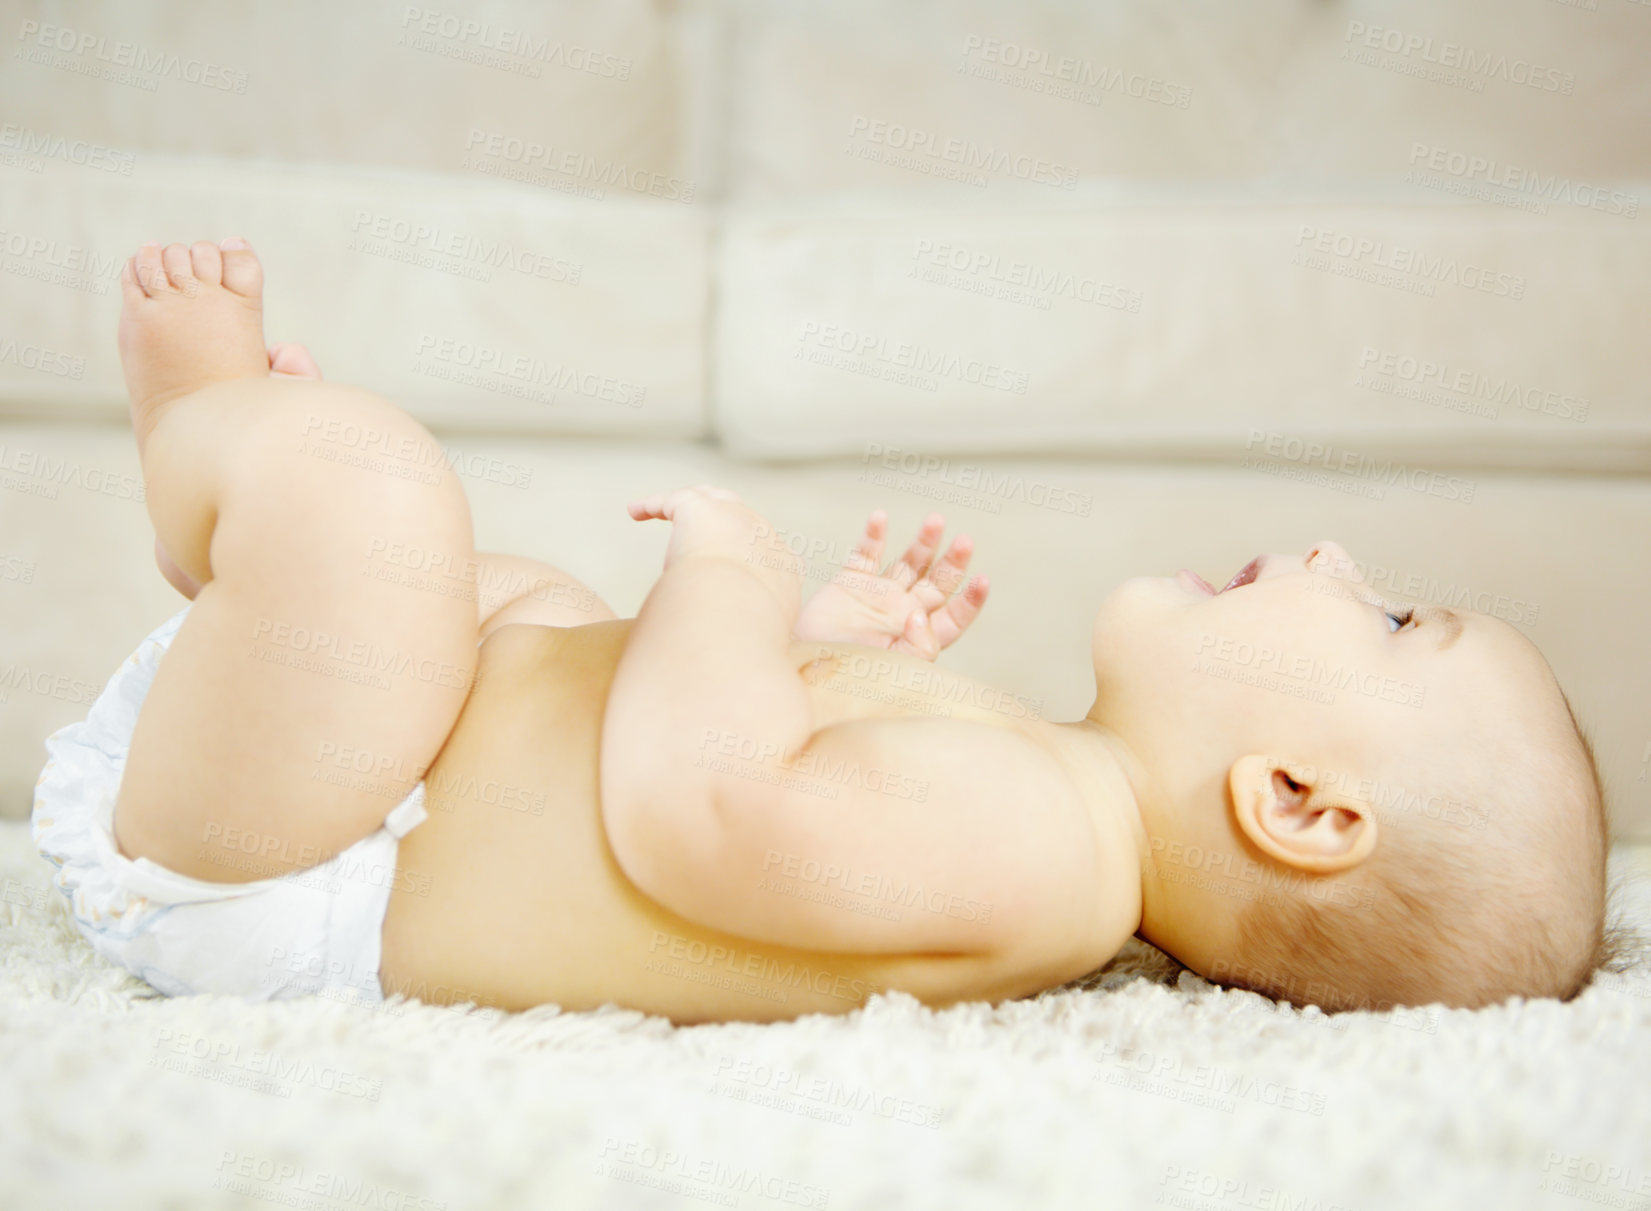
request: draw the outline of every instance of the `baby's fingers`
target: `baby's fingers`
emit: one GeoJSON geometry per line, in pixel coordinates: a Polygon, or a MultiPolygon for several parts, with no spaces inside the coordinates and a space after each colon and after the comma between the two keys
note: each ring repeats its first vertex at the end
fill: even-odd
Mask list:
{"type": "Polygon", "coordinates": [[[629,504],[628,509],[630,516],[636,520],[660,519],[674,520],[677,512],[686,501],[696,498],[725,503],[739,504],[739,497],[729,490],[706,485],[701,485],[652,494],[629,504]]]}
{"type": "Polygon", "coordinates": [[[940,648],[948,647],[957,640],[979,615],[989,595],[990,583],[985,576],[976,576],[968,585],[963,592],[952,597],[943,608],[935,611],[929,615],[929,621],[940,648]]]}
{"type": "Polygon", "coordinates": [[[863,536],[843,566],[852,571],[877,574],[880,567],[887,529],[887,514],[879,508],[869,516],[863,536]]]}
{"type": "Polygon", "coordinates": [[[939,545],[945,524],[943,516],[937,513],[926,518],[915,540],[890,570],[890,577],[902,588],[908,588],[923,576],[930,564],[939,545]]]}
{"type": "Polygon", "coordinates": [[[666,493],[656,493],[628,504],[629,514],[633,520],[670,519],[674,510],[676,491],[666,493]]]}
{"type": "Polygon", "coordinates": [[[947,596],[954,593],[965,584],[967,570],[973,554],[973,539],[967,535],[961,535],[955,539],[946,553],[931,569],[924,579],[947,596]]]}
{"type": "Polygon", "coordinates": [[[893,645],[894,650],[901,651],[929,661],[935,660],[943,645],[931,624],[931,618],[920,609],[913,609],[907,618],[900,637],[893,645]]]}
{"type": "Polygon", "coordinates": [[[945,603],[946,599],[963,586],[966,580],[966,571],[973,553],[972,539],[962,534],[952,544],[944,557],[934,564],[927,574],[910,588],[924,610],[932,613],[945,603]]]}

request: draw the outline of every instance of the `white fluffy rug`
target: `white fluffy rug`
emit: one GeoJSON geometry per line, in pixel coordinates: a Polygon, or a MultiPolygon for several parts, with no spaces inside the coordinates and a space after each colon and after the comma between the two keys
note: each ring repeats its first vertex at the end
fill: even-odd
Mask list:
{"type": "MultiPolygon", "coordinates": [[[[1144,947],[1133,946],[1088,988],[932,1013],[907,995],[882,996],[849,1017],[681,1028],[629,1011],[459,1012],[403,1003],[375,1010],[321,999],[252,1006],[217,996],[166,1000],[96,957],[75,933],[22,824],[1,823],[0,837],[0,1157],[0,1208],[293,1207],[425,1211],[446,1208],[698,1207],[1185,1208],[1232,1211],[1394,1208],[1651,1208],[1651,965],[1601,979],[1574,1003],[1516,1002],[1477,1012],[1439,1009],[1327,1017],[1211,986],[1144,947]]],[[[1651,853],[1617,849],[1618,916],[1651,932],[1651,853]]]]}

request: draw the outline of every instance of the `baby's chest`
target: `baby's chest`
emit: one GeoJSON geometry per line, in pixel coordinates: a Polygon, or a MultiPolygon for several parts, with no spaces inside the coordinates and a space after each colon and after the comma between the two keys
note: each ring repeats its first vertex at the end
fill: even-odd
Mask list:
{"type": "Polygon", "coordinates": [[[1041,704],[1025,696],[1006,691],[914,657],[857,646],[799,642],[792,645],[792,657],[809,691],[817,728],[866,719],[917,718],[954,719],[1012,728],[1035,726],[1041,718],[1041,704]]]}

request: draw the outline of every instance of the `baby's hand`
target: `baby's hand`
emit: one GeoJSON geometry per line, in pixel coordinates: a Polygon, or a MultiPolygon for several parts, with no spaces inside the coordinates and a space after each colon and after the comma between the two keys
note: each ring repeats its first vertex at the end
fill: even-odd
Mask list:
{"type": "Polygon", "coordinates": [[[858,547],[832,581],[804,605],[794,630],[797,638],[821,642],[840,642],[891,649],[932,660],[962,634],[978,615],[987,598],[990,586],[985,577],[977,576],[959,593],[972,552],[972,540],[961,535],[937,564],[933,561],[946,523],[938,513],[926,519],[916,539],[898,561],[879,573],[887,526],[887,515],[880,510],[872,513],[858,547]]]}
{"type": "Polygon", "coordinates": [[[701,486],[654,494],[628,505],[630,516],[637,520],[663,519],[672,522],[672,532],[664,562],[666,572],[688,557],[705,556],[744,563],[760,583],[772,592],[788,622],[797,617],[801,594],[801,560],[785,548],[778,531],[730,490],[708,486],[701,486]]]}
{"type": "Polygon", "coordinates": [[[733,491],[706,485],[653,494],[628,505],[629,515],[636,520],[662,519],[672,522],[672,533],[665,559],[666,569],[688,555],[713,554],[754,562],[764,557],[764,566],[776,567],[775,553],[788,554],[773,541],[774,530],[762,516],[744,504],[733,491]]]}

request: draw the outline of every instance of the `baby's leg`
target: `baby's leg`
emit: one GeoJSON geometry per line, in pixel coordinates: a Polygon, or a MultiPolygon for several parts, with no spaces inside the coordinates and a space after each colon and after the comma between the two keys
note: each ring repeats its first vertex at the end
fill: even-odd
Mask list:
{"type": "Polygon", "coordinates": [[[374,431],[384,443],[434,443],[419,423],[372,393],[301,378],[271,378],[261,330],[261,268],[248,248],[227,243],[144,247],[126,270],[120,340],[151,518],[177,569],[202,586],[143,703],[121,785],[114,824],[121,851],[209,881],[238,882],[313,865],[374,831],[440,751],[467,696],[476,662],[476,603],[363,573],[376,543],[404,543],[440,553],[460,568],[475,558],[468,505],[455,473],[439,464],[416,478],[388,474],[339,434],[374,431]],[[364,756],[371,773],[339,786],[325,778],[343,749],[364,756]]]}
{"type": "MultiPolygon", "coordinates": [[[[565,628],[614,619],[617,615],[589,587],[563,570],[525,556],[478,552],[476,584],[479,636],[482,640],[500,627],[517,623],[565,628]]],[[[320,379],[324,377],[309,350],[299,343],[281,343],[269,348],[271,374],[320,379]]],[[[177,586],[164,552],[156,551],[163,574],[177,586]]],[[[180,586],[180,591],[192,597],[191,589],[180,586]]]]}
{"type": "Polygon", "coordinates": [[[502,626],[519,623],[547,626],[566,627],[615,619],[614,611],[588,587],[567,572],[528,557],[485,553],[478,555],[477,591],[478,623],[482,639],[502,626]]]}
{"type": "MultiPolygon", "coordinates": [[[[615,619],[616,615],[591,589],[569,573],[531,558],[493,553],[478,553],[475,588],[479,640],[503,626],[518,623],[544,626],[565,627],[615,619]]],[[[156,559],[164,578],[185,597],[194,600],[201,586],[175,565],[157,537],[155,545],[156,559]]]]}
{"type": "MultiPolygon", "coordinates": [[[[479,638],[483,639],[502,626],[518,623],[562,627],[615,619],[616,615],[588,586],[563,570],[524,556],[477,552],[476,586],[479,638]]],[[[268,349],[271,376],[320,380],[324,375],[304,345],[286,341],[268,349]]],[[[185,597],[193,600],[201,586],[176,566],[157,536],[155,546],[156,562],[165,579],[185,597]]]]}

